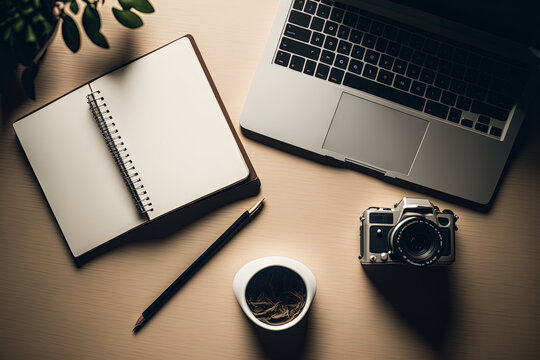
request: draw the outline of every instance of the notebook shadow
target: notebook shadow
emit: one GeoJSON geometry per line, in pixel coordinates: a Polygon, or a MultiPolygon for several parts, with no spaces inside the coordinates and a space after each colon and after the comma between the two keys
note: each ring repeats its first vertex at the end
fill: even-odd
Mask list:
{"type": "Polygon", "coordinates": [[[297,324],[293,327],[282,331],[272,331],[264,329],[256,325],[244,316],[246,320],[255,334],[261,350],[265,359],[274,360],[291,360],[304,359],[308,357],[307,354],[311,341],[310,330],[313,326],[313,320],[310,315],[314,309],[313,303],[306,316],[297,324]]]}
{"type": "Polygon", "coordinates": [[[448,354],[447,341],[450,330],[455,324],[457,318],[456,313],[456,300],[451,288],[451,271],[447,268],[411,268],[406,265],[391,266],[374,268],[363,267],[372,284],[383,297],[394,311],[397,319],[401,319],[406,325],[414,330],[430,347],[436,354],[436,358],[444,358],[448,354]]]}
{"type": "MultiPolygon", "coordinates": [[[[88,262],[107,253],[111,253],[115,250],[125,245],[146,244],[152,245],[157,240],[163,240],[180,231],[201,218],[212,215],[212,212],[222,207],[239,200],[257,195],[260,190],[260,180],[253,175],[247,181],[238,184],[231,188],[195,202],[184,208],[174,211],[130,231],[76,258],[72,257],[76,266],[80,268],[88,262]]],[[[256,221],[255,217],[252,221],[256,221]]]]}

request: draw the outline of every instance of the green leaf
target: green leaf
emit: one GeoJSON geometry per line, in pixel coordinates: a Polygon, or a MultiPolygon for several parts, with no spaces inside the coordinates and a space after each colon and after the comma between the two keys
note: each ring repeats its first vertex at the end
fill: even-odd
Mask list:
{"type": "Polygon", "coordinates": [[[137,10],[143,13],[151,13],[155,12],[153,7],[148,0],[131,0],[132,6],[137,10]]]}
{"type": "Polygon", "coordinates": [[[73,14],[77,14],[79,10],[79,7],[76,0],[72,0],[70,4],[70,9],[73,14]]]}
{"type": "Polygon", "coordinates": [[[119,10],[115,8],[112,9],[114,15],[118,22],[119,22],[123,25],[129,28],[137,28],[143,25],[143,23],[140,17],[136,14],[128,10],[119,10]]]}
{"type": "Polygon", "coordinates": [[[118,0],[119,3],[124,10],[128,10],[132,8],[133,7],[132,2],[132,0],[118,0]]]}
{"type": "Polygon", "coordinates": [[[37,75],[38,71],[38,65],[34,64],[24,69],[22,76],[22,82],[23,88],[27,96],[32,99],[35,100],[36,96],[35,97],[35,92],[34,81],[37,75]]]}
{"type": "Polygon", "coordinates": [[[29,24],[27,24],[26,31],[25,41],[31,43],[36,42],[37,38],[36,39],[36,35],[31,25],[29,24]]]}
{"type": "Polygon", "coordinates": [[[109,48],[108,43],[104,35],[100,33],[101,22],[100,19],[99,14],[96,9],[94,4],[88,3],[85,8],[82,19],[83,27],[87,35],[93,43],[103,48],[109,48]]]}
{"type": "Polygon", "coordinates": [[[72,52],[75,53],[80,49],[80,34],[77,26],[73,19],[69,15],[65,14],[63,17],[62,30],[62,35],[65,43],[72,52]]]}

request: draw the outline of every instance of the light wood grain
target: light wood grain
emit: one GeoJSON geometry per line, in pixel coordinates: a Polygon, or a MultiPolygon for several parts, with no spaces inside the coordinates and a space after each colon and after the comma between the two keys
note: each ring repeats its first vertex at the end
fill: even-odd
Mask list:
{"type": "Polygon", "coordinates": [[[256,199],[246,199],[223,208],[170,235],[126,244],[102,255],[78,270],[73,264],[49,208],[19,146],[11,126],[14,120],[102,73],[188,33],[193,34],[237,129],[238,121],[277,6],[277,0],[257,1],[154,1],[157,13],[144,16],[145,25],[139,30],[122,29],[107,11],[102,21],[112,49],[102,50],[83,39],[81,51],[73,56],[58,37],[44,59],[36,83],[37,101],[20,100],[16,87],[3,101],[0,140],[0,223],[2,247],[0,254],[0,357],[8,359],[143,359],[255,359],[283,355],[279,347],[290,346],[288,354],[299,354],[311,359],[420,359],[437,358],[478,359],[537,358],[540,351],[540,276],[539,165],[540,147],[538,106],[532,113],[513,154],[493,208],[487,215],[432,197],[441,208],[451,208],[460,215],[457,237],[457,260],[446,275],[421,276],[402,271],[392,276],[368,273],[359,265],[359,214],[369,206],[390,206],[404,196],[425,196],[360,173],[314,163],[241,137],[262,181],[262,192],[267,204],[262,213],[197,274],[135,337],[130,331],[137,317],[174,279],[256,199]],[[287,339],[255,331],[238,307],[231,290],[235,272],[248,261],[269,255],[289,256],[306,264],[317,277],[318,289],[308,323],[287,339]]]}

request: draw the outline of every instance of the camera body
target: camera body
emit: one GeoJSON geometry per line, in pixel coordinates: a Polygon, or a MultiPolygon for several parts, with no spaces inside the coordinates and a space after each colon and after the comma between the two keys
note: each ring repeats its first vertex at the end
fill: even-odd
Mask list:
{"type": "Polygon", "coordinates": [[[430,265],[449,265],[455,261],[455,232],[457,228],[455,224],[459,217],[450,210],[441,211],[428,200],[404,197],[393,209],[387,208],[371,207],[365,210],[361,217],[360,238],[360,258],[362,265],[403,264],[408,264],[418,267],[424,267],[430,265]]]}

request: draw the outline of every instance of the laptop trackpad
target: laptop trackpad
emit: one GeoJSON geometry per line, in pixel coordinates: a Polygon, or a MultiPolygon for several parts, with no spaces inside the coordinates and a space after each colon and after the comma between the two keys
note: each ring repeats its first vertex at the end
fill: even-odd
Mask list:
{"type": "Polygon", "coordinates": [[[322,148],[342,154],[351,159],[382,169],[408,174],[418,151],[428,126],[428,121],[410,115],[373,102],[343,92],[322,148]]]}

